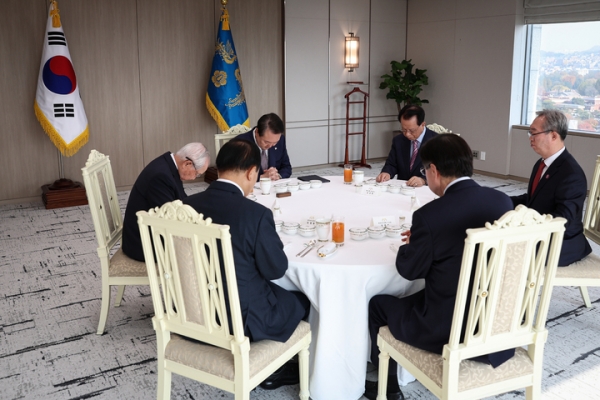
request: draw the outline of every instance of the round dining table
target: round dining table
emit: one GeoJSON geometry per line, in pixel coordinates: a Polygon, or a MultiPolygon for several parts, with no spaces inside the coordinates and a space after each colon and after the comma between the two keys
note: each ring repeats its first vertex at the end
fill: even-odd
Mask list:
{"type": "MultiPolygon", "coordinates": [[[[303,257],[297,256],[310,240],[317,240],[317,236],[307,237],[279,232],[289,264],[286,274],[274,282],[289,290],[299,290],[307,296],[312,305],[309,318],[312,334],[310,350],[310,395],[313,400],[349,400],[358,399],[363,395],[367,363],[369,358],[368,309],[369,299],[378,294],[388,294],[401,297],[417,292],[424,287],[424,280],[408,281],[399,275],[395,267],[397,248],[403,244],[400,238],[367,239],[360,241],[352,240],[348,232],[350,228],[365,228],[383,221],[399,224],[403,216],[405,224],[412,221],[412,210],[433,200],[435,196],[427,186],[414,189],[414,197],[400,193],[369,191],[375,181],[363,181],[363,187],[344,184],[342,176],[330,176],[321,187],[295,191],[288,197],[276,197],[273,184],[269,194],[262,194],[258,184],[251,196],[270,209],[280,208],[274,212],[274,219],[288,223],[305,224],[321,217],[330,218],[334,215],[343,216],[345,223],[345,244],[326,257],[318,257],[318,248],[326,243],[320,242],[303,257]]],[[[402,186],[405,181],[390,181],[391,186],[402,186]]],[[[283,182],[295,183],[297,179],[290,179],[283,182]]]]}

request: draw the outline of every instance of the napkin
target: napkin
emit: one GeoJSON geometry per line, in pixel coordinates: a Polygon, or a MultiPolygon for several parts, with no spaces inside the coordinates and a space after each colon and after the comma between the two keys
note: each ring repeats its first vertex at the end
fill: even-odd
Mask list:
{"type": "Polygon", "coordinates": [[[318,256],[321,257],[325,257],[329,255],[335,251],[336,249],[337,248],[335,243],[328,243],[320,248],[318,251],[318,256]]]}

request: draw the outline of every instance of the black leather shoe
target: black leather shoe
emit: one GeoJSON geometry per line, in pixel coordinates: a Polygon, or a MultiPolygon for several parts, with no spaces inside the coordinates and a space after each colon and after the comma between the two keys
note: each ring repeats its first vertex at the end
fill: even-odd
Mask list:
{"type": "Polygon", "coordinates": [[[270,376],[264,381],[260,385],[260,387],[266,390],[273,390],[286,385],[294,385],[299,383],[299,367],[297,363],[293,362],[288,362],[270,376]]]}
{"type": "MultiPolygon", "coordinates": [[[[398,385],[397,381],[392,379],[388,379],[386,396],[387,400],[405,400],[404,396],[398,385]]],[[[364,397],[370,400],[376,400],[378,392],[378,382],[370,381],[366,380],[365,383],[365,390],[364,397]]]]}

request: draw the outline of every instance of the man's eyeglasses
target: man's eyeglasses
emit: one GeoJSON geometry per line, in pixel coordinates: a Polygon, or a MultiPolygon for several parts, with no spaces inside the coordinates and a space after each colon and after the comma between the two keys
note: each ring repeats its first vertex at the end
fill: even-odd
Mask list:
{"type": "Polygon", "coordinates": [[[421,175],[424,176],[426,175],[426,170],[430,168],[430,165],[426,165],[428,166],[421,167],[420,170],[421,175]]]}
{"type": "Polygon", "coordinates": [[[200,176],[202,174],[197,172],[198,170],[195,165],[194,161],[191,158],[187,157],[185,158],[191,162],[193,166],[195,171],[196,171],[196,178],[200,176]]]}
{"type": "Polygon", "coordinates": [[[527,131],[529,137],[533,137],[542,134],[552,132],[552,130],[547,130],[539,132],[535,132],[535,133],[530,130],[527,131]]]}
{"type": "Polygon", "coordinates": [[[406,133],[413,135],[414,135],[414,133],[421,127],[416,127],[418,128],[410,129],[401,129],[401,132],[404,134],[408,134],[406,133]]]}

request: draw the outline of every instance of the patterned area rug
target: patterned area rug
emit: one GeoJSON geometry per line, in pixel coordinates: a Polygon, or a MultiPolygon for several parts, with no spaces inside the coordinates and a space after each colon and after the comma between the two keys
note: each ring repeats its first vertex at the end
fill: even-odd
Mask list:
{"type": "MultiPolygon", "coordinates": [[[[93,225],[87,205],[46,211],[41,202],[0,206],[0,383],[0,399],[156,399],[156,344],[151,322],[153,311],[148,286],[127,287],[121,307],[110,309],[105,335],[96,335],[100,304],[100,271],[93,225]]],[[[584,307],[577,288],[555,288],[550,310],[548,325],[550,332],[545,354],[543,380],[543,399],[595,398],[600,380],[600,347],[599,288],[589,288],[595,307],[589,310],[584,307]]],[[[179,376],[173,375],[172,399],[234,399],[233,395],[179,376]]],[[[271,391],[257,389],[250,394],[254,400],[298,399],[298,386],[290,386],[271,391]]],[[[522,193],[527,185],[519,182],[500,180],[478,175],[473,177],[483,185],[497,188],[510,194],[522,193]]],[[[434,398],[420,383],[414,382],[402,388],[408,399],[430,399],[434,398]]],[[[296,174],[342,175],[338,167],[301,171],[296,174]]],[[[495,397],[499,399],[525,398],[522,390],[495,397]]],[[[189,194],[206,189],[205,183],[185,187],[189,194]]],[[[381,162],[365,172],[367,176],[375,176],[381,168],[381,162]]],[[[124,212],[129,192],[120,192],[119,199],[124,212]]],[[[376,372],[370,372],[369,378],[375,380],[376,372]]],[[[337,399],[333,392],[330,398],[318,400],[337,399]]]]}

